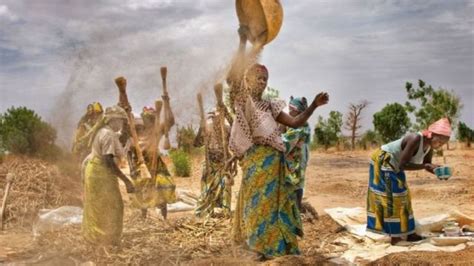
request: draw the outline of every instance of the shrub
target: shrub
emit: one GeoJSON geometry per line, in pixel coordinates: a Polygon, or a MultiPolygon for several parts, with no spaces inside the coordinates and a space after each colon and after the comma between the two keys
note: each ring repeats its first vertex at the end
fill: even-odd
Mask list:
{"type": "Polygon", "coordinates": [[[358,143],[360,147],[366,150],[369,148],[373,148],[380,145],[381,141],[380,137],[377,133],[376,131],[371,130],[367,130],[361,137],[358,143]]]}
{"type": "Polygon", "coordinates": [[[170,157],[174,167],[174,171],[176,176],[183,177],[189,177],[191,174],[191,164],[189,156],[187,153],[179,149],[170,152],[170,157]]]}
{"type": "Polygon", "coordinates": [[[195,131],[192,125],[189,125],[185,127],[177,127],[177,132],[176,137],[178,145],[178,148],[183,150],[188,153],[192,150],[196,135],[195,131]]]}
{"type": "Polygon", "coordinates": [[[4,114],[0,116],[0,150],[5,150],[14,154],[22,154],[48,158],[53,155],[57,157],[60,150],[54,143],[56,139],[56,130],[50,125],[42,120],[34,111],[24,107],[11,107],[4,114]]]}
{"type": "Polygon", "coordinates": [[[465,123],[461,122],[458,123],[457,137],[459,141],[466,142],[467,146],[467,147],[471,147],[471,144],[474,140],[474,130],[468,127],[465,123]]]}

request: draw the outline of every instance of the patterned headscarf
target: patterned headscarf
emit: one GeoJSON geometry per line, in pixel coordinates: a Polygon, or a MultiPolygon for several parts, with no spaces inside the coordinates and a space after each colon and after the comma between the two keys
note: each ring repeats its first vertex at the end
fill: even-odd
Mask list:
{"type": "Polygon", "coordinates": [[[423,131],[423,135],[429,138],[431,138],[433,133],[444,136],[449,137],[451,136],[451,126],[450,121],[446,118],[441,118],[441,119],[435,122],[429,126],[427,130],[423,131]]]}
{"type": "Polygon", "coordinates": [[[111,119],[127,119],[127,114],[124,109],[116,105],[117,106],[108,107],[106,108],[104,117],[108,123],[111,119]]]}
{"type": "Polygon", "coordinates": [[[98,102],[93,102],[87,106],[87,113],[90,114],[96,113],[97,114],[101,114],[103,113],[103,109],[102,105],[98,102]]]}
{"type": "Polygon", "coordinates": [[[248,70],[248,73],[254,73],[256,75],[265,75],[267,78],[269,74],[268,72],[268,69],[263,65],[256,63],[248,70]]]}
{"type": "Polygon", "coordinates": [[[298,97],[294,98],[292,95],[290,98],[289,106],[290,110],[294,110],[300,112],[301,112],[305,111],[308,107],[307,101],[305,97],[298,97]]]}
{"type": "Polygon", "coordinates": [[[256,90],[257,86],[253,83],[256,82],[259,76],[264,76],[268,79],[269,74],[267,68],[263,65],[256,63],[246,70],[245,75],[245,86],[248,91],[251,95],[253,97],[257,97],[261,96],[262,93],[265,88],[261,88],[261,91],[256,90]]]}

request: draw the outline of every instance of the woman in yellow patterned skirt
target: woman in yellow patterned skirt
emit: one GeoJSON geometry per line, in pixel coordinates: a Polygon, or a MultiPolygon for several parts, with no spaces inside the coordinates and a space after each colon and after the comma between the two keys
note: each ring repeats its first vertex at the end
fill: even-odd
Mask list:
{"type": "Polygon", "coordinates": [[[131,182],[119,169],[116,160],[123,156],[123,152],[117,132],[121,130],[124,122],[127,118],[125,111],[117,106],[106,108],[105,115],[105,126],[98,130],[94,137],[92,145],[92,157],[88,162],[85,169],[84,192],[84,209],[82,225],[82,231],[85,239],[92,244],[107,245],[119,245],[121,236],[123,223],[123,203],[119,188],[118,179],[121,179],[125,183],[128,193],[132,193],[134,188],[131,182]]]}
{"type": "MultiPolygon", "coordinates": [[[[229,143],[229,148],[237,158],[240,158],[242,170],[242,182],[236,209],[233,228],[234,240],[241,242],[245,242],[249,249],[258,253],[264,258],[294,254],[299,254],[297,236],[303,235],[299,210],[296,201],[295,186],[289,179],[285,172],[284,158],[285,146],[282,139],[279,123],[291,127],[296,128],[304,125],[317,107],[328,103],[328,93],[319,93],[308,108],[298,116],[293,117],[283,111],[285,101],[262,100],[262,95],[267,85],[268,71],[263,65],[255,64],[250,54],[250,60],[242,64],[242,60],[237,60],[230,72],[227,81],[231,88],[230,92],[232,105],[236,116],[233,123],[229,143]]],[[[241,41],[238,59],[244,58],[248,29],[242,26],[239,30],[241,41]]]]}

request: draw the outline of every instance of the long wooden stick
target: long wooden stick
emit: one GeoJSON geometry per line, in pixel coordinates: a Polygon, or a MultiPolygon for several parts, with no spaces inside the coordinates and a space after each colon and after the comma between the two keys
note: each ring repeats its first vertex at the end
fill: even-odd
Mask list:
{"type": "Polygon", "coordinates": [[[161,67],[160,71],[162,80],[163,95],[164,105],[164,132],[165,138],[164,149],[167,150],[171,148],[170,142],[169,139],[169,132],[171,128],[174,124],[174,119],[172,111],[170,106],[169,97],[167,86],[167,67],[161,67]]]}
{"type": "Polygon", "coordinates": [[[204,143],[205,149],[205,169],[206,177],[208,172],[210,159],[209,156],[209,147],[207,137],[208,139],[207,127],[207,123],[204,111],[202,95],[199,92],[197,95],[197,99],[198,103],[200,116],[201,120],[201,131],[204,143]]]}
{"type": "Polygon", "coordinates": [[[135,125],[135,119],[132,113],[132,109],[129,102],[128,97],[126,90],[127,83],[125,77],[119,77],[114,80],[119,90],[119,105],[124,108],[127,114],[129,127],[132,137],[132,141],[136,151],[138,160],[138,165],[140,169],[140,173],[142,177],[147,178],[151,178],[149,171],[146,167],[142,151],[139,145],[138,138],[135,125]]]}
{"type": "Polygon", "coordinates": [[[4,192],[2,203],[0,211],[0,227],[2,231],[4,228],[4,223],[5,213],[7,202],[8,197],[10,189],[14,179],[14,177],[13,173],[8,173],[6,176],[6,186],[4,192]]]}
{"type": "Polygon", "coordinates": [[[156,101],[155,102],[155,111],[156,109],[155,117],[155,121],[153,130],[152,143],[151,149],[150,149],[152,161],[151,166],[151,172],[152,176],[156,176],[157,170],[157,165],[158,147],[161,137],[162,134],[160,124],[160,119],[163,102],[158,100],[156,101]]]}
{"type": "Polygon", "coordinates": [[[217,108],[216,108],[219,114],[218,119],[220,129],[221,133],[221,139],[224,151],[224,160],[226,163],[229,158],[229,154],[227,142],[227,136],[225,126],[225,112],[226,112],[224,103],[223,102],[223,88],[222,84],[219,83],[214,86],[214,90],[217,102],[217,108]]]}

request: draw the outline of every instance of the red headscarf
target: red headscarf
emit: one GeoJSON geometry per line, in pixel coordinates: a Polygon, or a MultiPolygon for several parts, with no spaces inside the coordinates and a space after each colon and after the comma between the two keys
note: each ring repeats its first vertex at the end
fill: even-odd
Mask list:
{"type": "Polygon", "coordinates": [[[429,126],[428,129],[423,131],[423,135],[429,138],[431,138],[433,133],[444,136],[450,137],[451,135],[451,125],[448,119],[446,118],[442,118],[429,126]]]}

